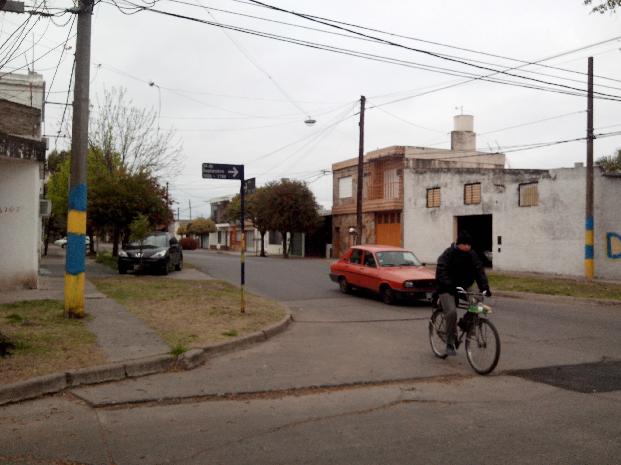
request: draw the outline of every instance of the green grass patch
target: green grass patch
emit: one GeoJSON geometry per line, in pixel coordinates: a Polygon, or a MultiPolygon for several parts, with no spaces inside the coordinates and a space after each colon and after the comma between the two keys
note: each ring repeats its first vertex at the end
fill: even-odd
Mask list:
{"type": "Polygon", "coordinates": [[[537,276],[524,276],[490,272],[488,276],[492,290],[498,290],[568,296],[582,298],[592,298],[614,300],[621,300],[621,284],[600,282],[601,281],[589,281],[578,279],[541,277],[537,276]]]}
{"type": "Polygon", "coordinates": [[[0,360],[1,372],[0,383],[8,383],[46,374],[93,365],[107,361],[96,345],[95,336],[85,327],[85,320],[67,319],[63,317],[63,302],[55,300],[40,300],[38,301],[26,301],[0,305],[0,332],[16,346],[13,355],[0,360]]]}
{"type": "Polygon", "coordinates": [[[118,261],[117,257],[112,256],[111,252],[107,251],[103,251],[98,253],[95,259],[96,262],[103,264],[107,266],[115,271],[118,271],[118,261]]]}
{"type": "Polygon", "coordinates": [[[223,281],[211,280],[191,281],[159,276],[136,276],[131,279],[124,277],[90,278],[100,291],[122,304],[130,311],[156,331],[169,345],[173,351],[186,350],[193,347],[199,347],[252,333],[278,321],[285,315],[285,309],[279,303],[246,292],[246,313],[242,314],[240,310],[240,289],[223,281]]]}

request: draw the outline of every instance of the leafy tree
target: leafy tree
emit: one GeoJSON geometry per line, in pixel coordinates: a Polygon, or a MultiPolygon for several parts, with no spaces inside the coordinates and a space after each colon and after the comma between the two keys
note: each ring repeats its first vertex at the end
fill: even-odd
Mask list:
{"type": "Polygon", "coordinates": [[[176,233],[179,235],[184,236],[188,234],[187,227],[188,226],[182,225],[178,227],[176,233]]]}
{"type": "Polygon", "coordinates": [[[621,173],[621,149],[616,151],[616,155],[604,156],[597,160],[597,164],[606,172],[617,172],[621,173]]]}
{"type": "MultiPolygon", "coordinates": [[[[270,203],[270,192],[271,186],[267,185],[256,189],[254,193],[245,197],[245,216],[260,233],[261,241],[261,249],[260,256],[265,257],[264,236],[271,229],[273,216],[272,209],[270,203]]],[[[236,195],[231,201],[228,206],[226,216],[229,222],[239,223],[240,216],[241,200],[239,195],[236,195]]]]}
{"type": "Polygon", "coordinates": [[[287,247],[286,242],[287,235],[296,232],[308,232],[313,230],[318,226],[320,219],[318,213],[319,207],[312,192],[304,182],[286,179],[280,181],[268,183],[266,187],[268,192],[267,199],[270,211],[269,229],[281,232],[284,241],[283,250],[283,257],[288,258],[291,246],[287,247]]]}
{"type": "Polygon", "coordinates": [[[213,220],[204,218],[203,217],[199,217],[189,223],[186,230],[186,234],[190,234],[199,235],[207,234],[216,231],[216,226],[213,220]]]}
{"type": "MultiPolygon", "coordinates": [[[[608,11],[615,12],[617,7],[621,7],[621,0],[606,0],[594,6],[591,11],[594,12],[598,12],[602,14],[608,11]]],[[[584,0],[584,5],[593,5],[593,0],[584,0]]]]}

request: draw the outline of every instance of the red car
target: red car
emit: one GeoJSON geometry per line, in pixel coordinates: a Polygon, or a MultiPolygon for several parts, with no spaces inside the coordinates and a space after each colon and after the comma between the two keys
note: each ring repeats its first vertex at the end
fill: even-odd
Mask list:
{"type": "Polygon", "coordinates": [[[330,277],[334,282],[338,282],[342,292],[347,293],[354,287],[367,289],[379,294],[385,304],[393,304],[400,297],[430,300],[435,289],[435,274],[424,266],[412,252],[398,247],[378,245],[360,245],[351,248],[337,261],[330,265],[330,277]]]}

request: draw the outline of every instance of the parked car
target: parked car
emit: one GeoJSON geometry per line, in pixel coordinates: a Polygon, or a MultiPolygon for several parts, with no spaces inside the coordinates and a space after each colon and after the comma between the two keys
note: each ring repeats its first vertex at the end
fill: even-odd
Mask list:
{"type": "Polygon", "coordinates": [[[118,270],[120,274],[125,274],[129,271],[152,271],[159,272],[166,275],[174,269],[180,271],[183,266],[183,254],[181,246],[175,236],[166,232],[155,232],[146,237],[144,241],[140,242],[131,242],[123,246],[118,255],[118,270]]]}
{"type": "MultiPolygon", "coordinates": [[[[64,237],[54,241],[54,244],[61,247],[61,248],[65,248],[67,244],[67,239],[68,238],[64,237]]],[[[85,242],[87,249],[90,244],[90,238],[89,236],[85,236],[85,242]]]]}
{"type": "Polygon", "coordinates": [[[397,247],[380,245],[360,245],[348,249],[344,255],[330,266],[330,277],[333,281],[338,283],[342,292],[347,293],[353,288],[367,289],[379,294],[385,304],[394,304],[398,298],[408,298],[430,300],[435,289],[435,274],[424,266],[412,251],[397,247]]]}

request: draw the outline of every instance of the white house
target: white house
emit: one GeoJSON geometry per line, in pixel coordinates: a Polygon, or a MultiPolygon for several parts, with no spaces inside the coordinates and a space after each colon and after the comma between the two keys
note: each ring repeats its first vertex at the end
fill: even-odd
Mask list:
{"type": "MultiPolygon", "coordinates": [[[[489,257],[496,270],[551,273],[562,275],[584,276],[585,236],[585,183],[586,168],[580,166],[547,170],[444,168],[423,169],[412,164],[404,171],[404,246],[413,250],[422,261],[434,263],[445,248],[453,241],[460,230],[467,230],[475,236],[477,249],[489,257]]],[[[621,279],[621,209],[618,204],[621,197],[621,177],[604,173],[596,166],[594,184],[594,261],[596,278],[621,279]]]]}
{"type": "Polygon", "coordinates": [[[0,254],[2,266],[0,266],[0,289],[20,287],[36,288],[38,284],[38,271],[41,242],[40,197],[42,189],[42,176],[46,145],[41,138],[42,105],[45,85],[39,75],[32,73],[26,75],[4,75],[0,81],[0,254]]]}

